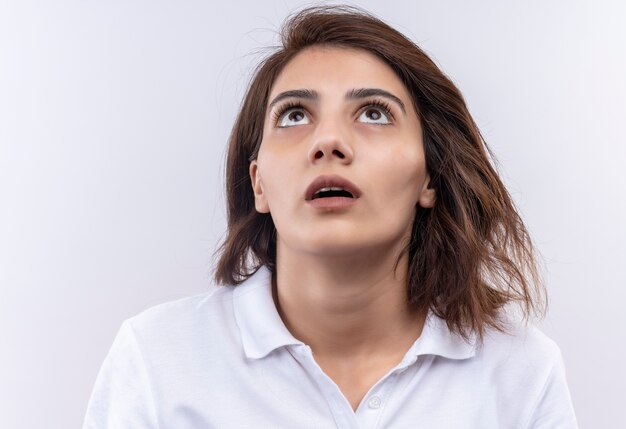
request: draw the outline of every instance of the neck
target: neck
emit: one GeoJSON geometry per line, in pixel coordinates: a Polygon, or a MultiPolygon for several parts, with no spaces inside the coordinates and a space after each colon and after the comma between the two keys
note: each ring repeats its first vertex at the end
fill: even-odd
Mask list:
{"type": "Polygon", "coordinates": [[[295,337],[309,345],[317,356],[354,360],[360,357],[405,352],[421,333],[426,312],[412,310],[407,302],[407,281],[408,257],[405,253],[394,270],[400,250],[357,254],[353,253],[345,257],[331,256],[327,257],[290,251],[279,240],[277,244],[277,272],[274,281],[274,298],[278,311],[286,326],[295,337]]]}

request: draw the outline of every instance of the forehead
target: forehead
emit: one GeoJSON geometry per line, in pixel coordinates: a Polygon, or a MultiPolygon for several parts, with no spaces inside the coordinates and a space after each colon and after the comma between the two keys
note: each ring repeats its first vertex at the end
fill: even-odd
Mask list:
{"type": "Polygon", "coordinates": [[[410,100],[408,92],[405,86],[390,66],[375,55],[367,51],[353,48],[315,46],[304,49],[287,63],[276,79],[270,93],[270,99],[281,92],[293,89],[315,89],[322,95],[327,94],[343,95],[346,90],[354,88],[381,88],[393,93],[402,98],[408,105],[410,100]]]}

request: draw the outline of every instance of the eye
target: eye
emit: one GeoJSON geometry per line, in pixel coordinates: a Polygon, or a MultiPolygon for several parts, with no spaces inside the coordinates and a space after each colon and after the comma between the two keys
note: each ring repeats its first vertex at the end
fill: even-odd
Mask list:
{"type": "Polygon", "coordinates": [[[275,114],[273,120],[277,127],[282,128],[292,127],[298,125],[309,124],[310,122],[306,112],[302,106],[298,104],[287,104],[287,105],[280,107],[275,114]]]}
{"type": "Polygon", "coordinates": [[[363,122],[368,123],[382,125],[388,125],[392,123],[393,116],[390,112],[390,108],[388,104],[382,101],[372,101],[367,104],[358,119],[363,122]]]}

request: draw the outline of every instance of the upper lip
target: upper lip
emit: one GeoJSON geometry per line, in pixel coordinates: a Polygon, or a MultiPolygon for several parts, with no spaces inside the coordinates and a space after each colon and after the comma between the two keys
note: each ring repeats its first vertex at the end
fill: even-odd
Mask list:
{"type": "Polygon", "coordinates": [[[305,195],[305,200],[311,200],[316,192],[320,189],[326,187],[340,187],[352,194],[354,198],[359,198],[361,194],[360,189],[353,183],[341,176],[332,174],[334,175],[322,175],[313,180],[306,190],[305,195]]]}

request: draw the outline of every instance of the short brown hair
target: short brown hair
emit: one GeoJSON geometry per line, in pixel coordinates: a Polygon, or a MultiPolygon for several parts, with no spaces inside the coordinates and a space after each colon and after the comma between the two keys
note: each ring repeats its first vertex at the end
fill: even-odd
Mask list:
{"type": "Polygon", "coordinates": [[[307,47],[322,45],[365,50],[379,57],[392,68],[407,88],[422,125],[426,166],[437,196],[434,208],[418,208],[413,225],[411,241],[405,250],[409,256],[407,299],[416,308],[428,308],[445,320],[451,330],[467,338],[474,332],[481,341],[488,326],[506,332],[502,310],[507,303],[519,302],[525,317],[545,311],[546,298],[538,273],[532,242],[511,198],[492,164],[493,157],[456,86],[415,43],[376,17],[358,8],[346,6],[317,6],[306,8],[291,16],[282,27],[281,36],[282,46],[262,61],[255,71],[229,139],[226,173],[228,232],[218,252],[220,256],[214,275],[217,284],[239,284],[264,265],[276,274],[276,230],[270,214],[256,212],[249,170],[250,162],[256,158],[261,144],[268,97],[276,77],[293,57],[307,47]]]}

